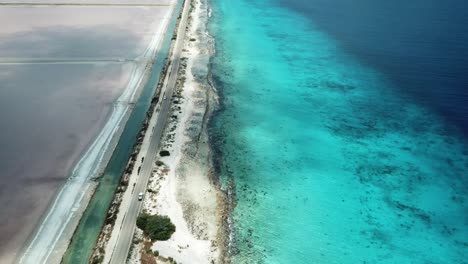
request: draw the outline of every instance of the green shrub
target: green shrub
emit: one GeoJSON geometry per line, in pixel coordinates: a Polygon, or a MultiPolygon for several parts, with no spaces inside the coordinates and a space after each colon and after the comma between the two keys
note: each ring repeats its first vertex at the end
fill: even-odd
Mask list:
{"type": "Polygon", "coordinates": [[[170,152],[166,150],[162,150],[161,152],[160,150],[160,155],[161,157],[170,156],[170,152]]]}
{"type": "Polygon", "coordinates": [[[100,255],[102,256],[95,256],[91,262],[93,264],[99,264],[103,262],[104,258],[104,256],[100,255]]]}
{"type": "Polygon", "coordinates": [[[137,226],[142,229],[144,234],[149,237],[152,241],[159,240],[163,241],[169,239],[176,229],[175,225],[170,221],[169,217],[165,216],[157,215],[150,215],[145,213],[141,213],[137,219],[137,226]]]}

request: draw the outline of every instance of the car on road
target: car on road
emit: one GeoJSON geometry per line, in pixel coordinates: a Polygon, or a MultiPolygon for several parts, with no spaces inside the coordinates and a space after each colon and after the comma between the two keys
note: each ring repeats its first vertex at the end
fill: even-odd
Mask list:
{"type": "Polygon", "coordinates": [[[168,97],[164,96],[164,100],[167,100],[167,98],[168,97]]]}
{"type": "Polygon", "coordinates": [[[141,201],[143,200],[144,193],[142,192],[141,191],[138,195],[138,200],[141,201]]]}

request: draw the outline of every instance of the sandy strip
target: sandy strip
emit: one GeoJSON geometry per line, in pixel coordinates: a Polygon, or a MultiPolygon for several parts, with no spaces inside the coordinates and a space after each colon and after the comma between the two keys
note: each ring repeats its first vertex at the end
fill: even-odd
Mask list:
{"type": "Polygon", "coordinates": [[[112,112],[107,122],[96,139],[74,168],[71,176],[58,194],[34,237],[19,261],[21,263],[59,263],[82,213],[86,206],[96,185],[91,179],[97,177],[103,170],[116,144],[130,113],[134,102],[144,86],[150,70],[149,66],[161,44],[171,13],[169,11],[155,33],[150,44],[143,54],[136,59],[140,62],[135,63],[130,79],[125,90],[114,104],[112,112]]]}
{"type": "MultiPolygon", "coordinates": [[[[181,82],[185,79],[180,98],[175,97],[171,122],[166,129],[165,142],[163,149],[170,151],[171,156],[159,158],[165,165],[155,166],[155,172],[150,181],[144,202],[144,210],[151,214],[168,215],[176,227],[176,231],[168,241],[159,241],[152,244],[151,250],[159,255],[158,262],[164,262],[164,259],[172,258],[178,263],[204,264],[213,263],[222,263],[223,237],[222,217],[224,213],[224,199],[212,177],[212,163],[206,128],[207,119],[216,104],[215,94],[206,83],[209,56],[207,35],[203,29],[206,22],[207,7],[197,0],[193,0],[194,8],[191,15],[191,21],[182,57],[186,57],[186,68],[182,67],[179,73],[181,82]]],[[[141,243],[134,248],[130,263],[141,263],[148,260],[150,255],[141,250],[141,243]]]]}
{"type": "MultiPolygon", "coordinates": [[[[179,86],[173,99],[171,120],[166,128],[162,149],[170,151],[171,156],[158,158],[158,163],[154,168],[143,203],[143,210],[152,214],[168,215],[176,227],[176,231],[168,241],[159,241],[155,243],[143,243],[141,231],[137,229],[135,242],[128,263],[157,263],[169,263],[167,258],[172,258],[178,263],[202,264],[207,263],[222,263],[224,236],[223,230],[224,198],[213,178],[211,155],[206,128],[207,119],[217,102],[214,91],[206,84],[208,71],[209,51],[209,40],[204,30],[207,14],[207,6],[198,0],[193,0],[194,6],[182,56],[186,58],[182,60],[179,72],[179,86]],[[150,251],[158,252],[159,257],[146,253],[150,251]]],[[[116,223],[110,237],[103,263],[107,263],[112,253],[112,246],[110,246],[118,235],[120,222],[131,197],[132,188],[127,188],[122,201],[116,223]]],[[[133,186],[138,174],[134,172],[130,178],[129,186],[133,186]]],[[[142,146],[142,150],[146,149],[149,141],[145,139],[142,146]]],[[[138,157],[137,162],[141,160],[143,150],[138,157]]]]}

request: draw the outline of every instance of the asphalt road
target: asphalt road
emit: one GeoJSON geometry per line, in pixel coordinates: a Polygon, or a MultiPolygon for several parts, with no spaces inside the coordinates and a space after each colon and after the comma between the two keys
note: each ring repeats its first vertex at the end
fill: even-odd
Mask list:
{"type": "MultiPolygon", "coordinates": [[[[125,263],[134,235],[136,224],[136,219],[141,209],[142,202],[138,200],[138,193],[146,191],[148,181],[151,175],[155,160],[158,153],[161,137],[170,113],[171,101],[177,78],[177,74],[180,63],[180,54],[184,43],[190,0],[186,0],[177,33],[177,38],[173,50],[173,54],[171,59],[171,63],[169,67],[169,79],[165,87],[165,95],[168,99],[164,100],[164,96],[160,97],[162,101],[159,113],[157,115],[157,120],[152,132],[148,151],[142,164],[139,176],[131,197],[131,201],[128,208],[121,227],[118,239],[111,258],[111,264],[121,264],[125,263]]],[[[172,32],[166,32],[169,34],[172,32]]]]}

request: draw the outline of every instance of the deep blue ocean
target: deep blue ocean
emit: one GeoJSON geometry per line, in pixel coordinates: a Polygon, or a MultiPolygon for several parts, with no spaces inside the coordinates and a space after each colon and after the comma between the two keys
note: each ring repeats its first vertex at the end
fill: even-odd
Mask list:
{"type": "Polygon", "coordinates": [[[416,0],[410,1],[350,0],[211,0],[212,15],[209,28],[216,43],[216,53],[212,60],[213,79],[221,97],[221,110],[214,115],[210,130],[220,176],[225,187],[233,186],[232,237],[232,263],[468,263],[468,2],[460,0],[416,0]]]}

